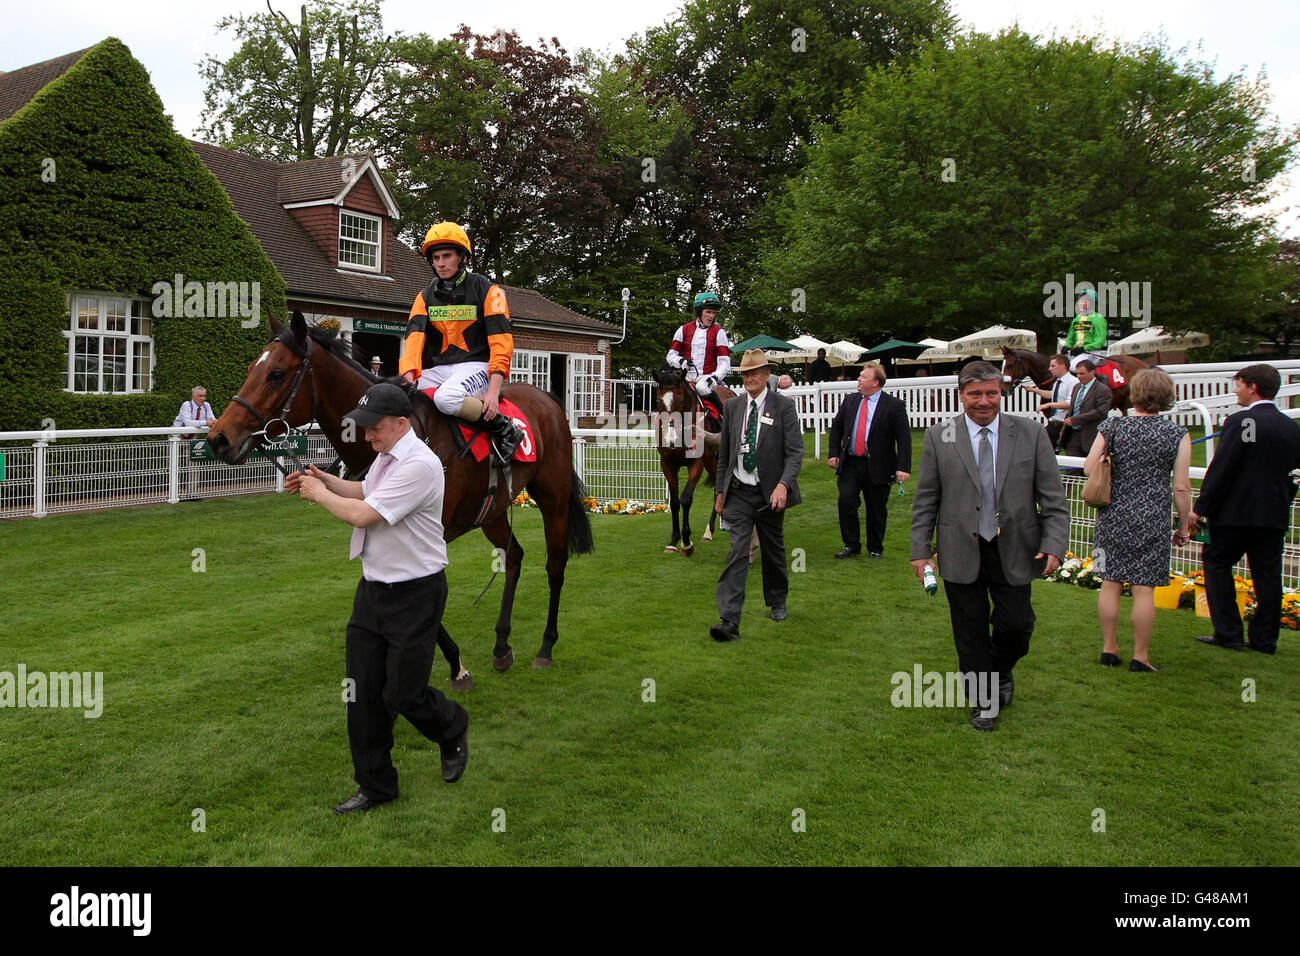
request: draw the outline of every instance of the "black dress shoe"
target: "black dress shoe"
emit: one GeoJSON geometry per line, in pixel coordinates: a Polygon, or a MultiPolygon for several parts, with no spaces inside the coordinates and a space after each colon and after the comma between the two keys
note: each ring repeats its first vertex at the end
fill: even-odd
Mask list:
{"type": "Polygon", "coordinates": [[[1242,649],[1247,646],[1244,641],[1228,642],[1223,641],[1212,635],[1199,635],[1196,639],[1202,643],[1227,649],[1242,649]]]}
{"type": "Polygon", "coordinates": [[[1136,659],[1130,661],[1129,671],[1134,672],[1151,672],[1160,671],[1160,666],[1142,662],[1136,659]]]}
{"type": "Polygon", "coordinates": [[[357,812],[366,812],[390,800],[373,800],[366,795],[359,789],[354,796],[334,807],[334,813],[339,815],[357,812]]]}
{"type": "Polygon", "coordinates": [[[1012,701],[1014,693],[1014,680],[1012,675],[1008,675],[999,677],[999,696],[1000,708],[1006,708],[1012,701]]]}
{"type": "Polygon", "coordinates": [[[846,546],[833,556],[837,559],[844,559],[856,556],[860,554],[860,548],[854,548],[850,546],[846,546]]]}
{"type": "Polygon", "coordinates": [[[738,626],[735,624],[724,620],[721,623],[713,625],[710,629],[710,634],[713,639],[720,642],[733,641],[739,639],[738,626]]]}
{"type": "Polygon", "coordinates": [[[773,621],[782,621],[787,619],[788,615],[787,610],[785,605],[772,607],[770,616],[773,621]]]}
{"type": "Polygon", "coordinates": [[[871,551],[873,552],[869,552],[868,557],[871,559],[881,559],[883,556],[882,552],[871,551]]]}
{"type": "Polygon", "coordinates": [[[1102,652],[1099,663],[1105,666],[1122,666],[1123,660],[1118,655],[1102,652]]]}
{"type": "Polygon", "coordinates": [[[454,741],[441,745],[441,769],[443,778],[446,783],[453,783],[459,780],[465,771],[468,757],[467,730],[454,741]]]}
{"type": "Polygon", "coordinates": [[[1276,652],[1276,648],[1266,649],[1248,641],[1245,645],[1249,650],[1270,655],[1274,655],[1276,652]]]}
{"type": "Polygon", "coordinates": [[[978,730],[985,731],[993,731],[995,728],[995,718],[988,716],[984,716],[984,712],[979,706],[972,709],[970,721],[971,726],[978,730]]]}

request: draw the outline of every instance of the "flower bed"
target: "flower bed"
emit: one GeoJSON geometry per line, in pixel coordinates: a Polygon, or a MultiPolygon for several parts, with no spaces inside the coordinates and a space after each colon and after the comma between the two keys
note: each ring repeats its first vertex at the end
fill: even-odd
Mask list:
{"type": "MultiPolygon", "coordinates": [[[[666,504],[648,505],[640,501],[624,499],[607,502],[603,505],[592,496],[588,495],[583,500],[583,504],[587,511],[591,513],[636,515],[653,513],[666,511],[666,504]]],[[[513,504],[518,507],[534,508],[538,506],[525,489],[514,499],[513,504]]]]}
{"type": "MultiPolygon", "coordinates": [[[[1100,589],[1102,580],[1093,569],[1093,558],[1082,558],[1067,551],[1064,562],[1045,580],[1073,584],[1091,589],[1100,589]]],[[[1181,586],[1178,608],[1195,608],[1197,587],[1204,589],[1204,571],[1198,571],[1190,576],[1182,577],[1176,575],[1171,577],[1171,585],[1177,584],[1181,586]]],[[[1283,594],[1281,626],[1287,628],[1300,630],[1300,592],[1296,588],[1284,587],[1283,594]]],[[[1239,592],[1244,592],[1246,596],[1242,619],[1250,619],[1256,611],[1257,601],[1251,580],[1237,574],[1233,580],[1239,592]]],[[[1124,581],[1121,593],[1131,595],[1130,585],[1124,581]]]]}

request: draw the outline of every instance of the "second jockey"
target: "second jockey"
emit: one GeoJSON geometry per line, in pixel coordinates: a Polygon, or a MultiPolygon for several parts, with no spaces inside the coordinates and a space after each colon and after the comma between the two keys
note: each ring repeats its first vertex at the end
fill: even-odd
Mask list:
{"type": "Polygon", "coordinates": [[[436,275],[414,300],[399,361],[399,373],[421,389],[438,388],[433,399],[440,411],[481,427],[491,438],[502,461],[509,462],[523,437],[511,418],[498,412],[499,394],[509,375],[513,352],[513,340],[507,299],[502,287],[466,268],[472,249],[467,234],[458,224],[444,221],[430,228],[420,249],[436,275]]]}
{"type": "Polygon", "coordinates": [[[694,299],[695,319],[680,326],[676,332],[665,362],[672,368],[685,371],[686,380],[692,383],[702,399],[720,413],[721,409],[715,392],[731,369],[730,343],[725,330],[716,324],[716,317],[723,304],[715,293],[701,292],[694,299]]]}
{"type": "Polygon", "coordinates": [[[1069,327],[1066,337],[1066,349],[1072,358],[1070,368],[1071,372],[1076,370],[1079,359],[1090,358],[1099,366],[1105,363],[1107,356],[1107,323],[1105,317],[1096,312],[1096,293],[1089,289],[1082,291],[1077,301],[1076,314],[1069,327]]]}

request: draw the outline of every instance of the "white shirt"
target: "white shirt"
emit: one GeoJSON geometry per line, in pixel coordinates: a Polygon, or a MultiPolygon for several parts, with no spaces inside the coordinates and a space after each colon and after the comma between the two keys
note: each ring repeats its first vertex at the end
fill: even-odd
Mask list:
{"type": "Polygon", "coordinates": [[[191,399],[184,402],[173,423],[173,427],[207,427],[208,421],[216,418],[211,406],[206,400],[200,405],[191,399]]]}
{"type": "Polygon", "coordinates": [[[1000,412],[988,426],[977,425],[968,415],[966,419],[968,428],[968,434],[977,470],[980,462],[981,429],[987,427],[990,432],[989,437],[994,458],[994,474],[996,480],[996,465],[999,436],[1000,412]]]}
{"type": "Polygon", "coordinates": [[[759,485],[759,478],[757,472],[757,459],[755,463],[755,471],[749,472],[743,466],[745,437],[747,433],[751,404],[756,401],[759,421],[756,431],[754,450],[756,454],[759,441],[763,432],[762,420],[768,389],[761,390],[756,400],[751,397],[748,392],[744,392],[743,417],[741,423],[740,435],[733,472],[733,477],[745,484],[755,486],[759,485]]]}
{"type": "Polygon", "coordinates": [[[389,453],[393,459],[375,485],[370,475],[363,480],[362,488],[365,502],[384,519],[367,527],[361,556],[363,575],[367,580],[388,583],[411,580],[434,574],[446,567],[448,563],[442,516],[445,481],[442,463],[434,453],[420,441],[412,430],[402,437],[389,453]]]}
{"type": "Polygon", "coordinates": [[[1245,410],[1248,410],[1262,404],[1266,404],[1276,406],[1276,402],[1274,400],[1260,399],[1247,406],[1245,410]]]}
{"type": "MultiPolygon", "coordinates": [[[[1077,377],[1067,371],[1063,376],[1055,381],[1052,387],[1052,402],[1071,402],[1074,387],[1079,384],[1077,377]]],[[[1049,420],[1063,422],[1065,418],[1070,416],[1067,409],[1053,409],[1049,420]]]]}

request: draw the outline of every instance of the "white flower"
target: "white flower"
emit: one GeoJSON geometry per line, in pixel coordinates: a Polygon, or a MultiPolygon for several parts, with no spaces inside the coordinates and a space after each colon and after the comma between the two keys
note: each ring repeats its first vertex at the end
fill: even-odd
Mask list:
{"type": "Polygon", "coordinates": [[[1067,579],[1070,577],[1071,571],[1063,569],[1060,573],[1063,579],[1067,579]]]}

